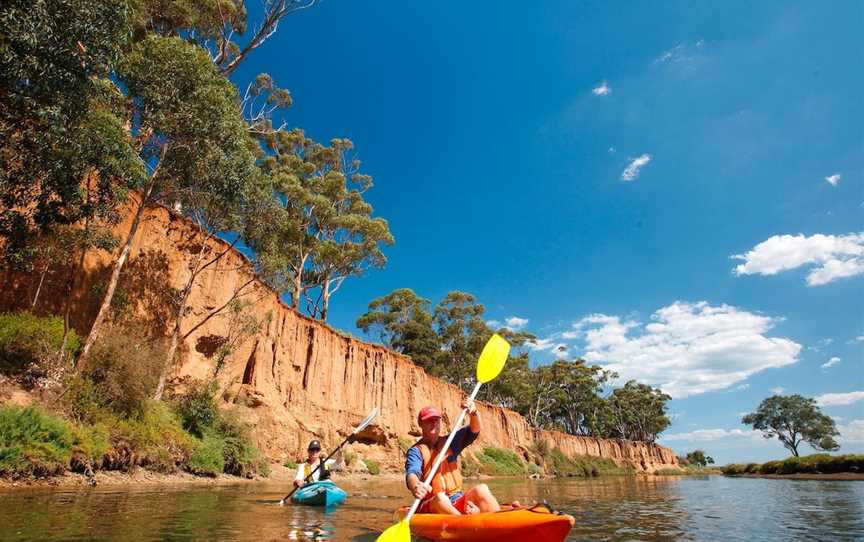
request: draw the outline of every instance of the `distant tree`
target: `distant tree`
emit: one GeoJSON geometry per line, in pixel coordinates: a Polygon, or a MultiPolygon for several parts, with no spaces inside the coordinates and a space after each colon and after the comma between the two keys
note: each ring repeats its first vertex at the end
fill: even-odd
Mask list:
{"type": "Polygon", "coordinates": [[[795,394],[790,396],[781,396],[777,395],[764,399],[755,412],[745,415],[742,419],[743,424],[751,425],[754,429],[762,432],[765,438],[777,437],[784,446],[791,451],[794,456],[799,456],[798,446],[803,442],[818,450],[833,451],[840,448],[833,437],[838,436],[834,420],[821,412],[814,399],[795,394]]]}
{"type": "Polygon", "coordinates": [[[368,311],[357,320],[356,325],[366,333],[374,333],[384,344],[409,357],[418,365],[428,368],[435,360],[440,348],[438,336],[432,326],[433,321],[430,311],[430,301],[417,295],[412,289],[402,288],[369,302],[368,311]]]}
{"type": "Polygon", "coordinates": [[[660,390],[631,380],[626,383],[624,387],[616,388],[606,400],[606,412],[604,418],[604,436],[632,440],[651,442],[655,441],[657,436],[669,426],[670,421],[666,413],[666,403],[672,398],[660,390]]]}
{"type": "Polygon", "coordinates": [[[711,457],[706,455],[704,451],[698,449],[691,452],[686,455],[686,461],[691,464],[701,467],[705,467],[710,464],[714,464],[714,459],[711,457]]]}
{"type": "Polygon", "coordinates": [[[486,342],[493,333],[483,319],[484,306],[476,302],[476,298],[471,294],[459,291],[450,291],[436,306],[434,312],[434,325],[441,341],[442,349],[438,356],[434,374],[460,387],[468,393],[472,389],[475,363],[486,342]]]}

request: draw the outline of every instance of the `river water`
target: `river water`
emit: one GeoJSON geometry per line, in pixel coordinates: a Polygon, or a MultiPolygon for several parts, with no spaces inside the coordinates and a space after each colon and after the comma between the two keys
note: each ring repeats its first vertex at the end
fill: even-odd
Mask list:
{"type": "MultiPolygon", "coordinates": [[[[710,476],[702,477],[604,477],[587,480],[493,480],[488,483],[503,502],[516,499],[524,503],[542,499],[576,518],[576,526],[567,540],[744,540],[748,541],[789,540],[864,540],[864,482],[745,479],[710,476]]],[[[359,481],[341,484],[350,494],[346,503],[331,512],[309,507],[276,504],[286,489],[283,485],[260,484],[208,487],[167,487],[136,489],[40,490],[0,493],[0,541],[34,540],[229,540],[262,542],[272,540],[373,542],[379,533],[392,522],[392,510],[407,500],[401,482],[359,481]]]]}

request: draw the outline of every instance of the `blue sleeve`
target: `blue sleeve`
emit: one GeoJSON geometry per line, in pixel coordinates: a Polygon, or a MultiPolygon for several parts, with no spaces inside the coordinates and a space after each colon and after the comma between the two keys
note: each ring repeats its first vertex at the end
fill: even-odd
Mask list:
{"type": "Polygon", "coordinates": [[[451,449],[455,455],[460,454],[464,449],[475,441],[479,433],[475,433],[470,430],[470,426],[466,426],[458,430],[451,444],[451,449]]]}
{"type": "Polygon", "coordinates": [[[419,450],[415,447],[411,447],[406,454],[405,471],[406,479],[409,474],[415,474],[418,478],[422,478],[422,457],[419,450]]]}

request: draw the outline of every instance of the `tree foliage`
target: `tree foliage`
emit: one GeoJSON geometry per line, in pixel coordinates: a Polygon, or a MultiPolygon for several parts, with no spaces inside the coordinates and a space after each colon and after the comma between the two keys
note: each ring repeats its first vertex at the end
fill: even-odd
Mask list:
{"type": "Polygon", "coordinates": [[[840,448],[834,439],[838,434],[834,420],[821,412],[814,399],[795,394],[788,396],[776,395],[763,400],[755,412],[745,415],[742,419],[743,424],[751,425],[754,429],[762,432],[765,438],[777,438],[795,457],[799,457],[799,446],[803,442],[818,450],[834,451],[840,448]]]}
{"type": "Polygon", "coordinates": [[[690,464],[700,467],[705,467],[710,464],[714,464],[715,463],[714,459],[710,456],[706,455],[704,451],[700,449],[698,449],[691,452],[687,453],[686,457],[686,461],[690,464]]]}

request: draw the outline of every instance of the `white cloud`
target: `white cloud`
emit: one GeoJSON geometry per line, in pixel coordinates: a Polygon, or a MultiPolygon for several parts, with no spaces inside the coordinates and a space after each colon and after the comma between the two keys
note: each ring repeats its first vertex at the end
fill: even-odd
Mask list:
{"type": "Polygon", "coordinates": [[[616,150],[615,147],[609,147],[607,152],[608,152],[609,155],[615,154],[616,150]]]}
{"type": "MultiPolygon", "coordinates": [[[[841,443],[856,442],[864,442],[864,419],[855,419],[857,420],[852,420],[847,424],[838,425],[837,428],[840,434],[838,439],[841,443]]],[[[841,418],[835,418],[836,421],[841,418]]]]}
{"type": "Polygon", "coordinates": [[[592,89],[593,93],[598,96],[603,96],[608,95],[613,90],[609,87],[608,82],[604,80],[596,87],[592,89]]]}
{"type": "Polygon", "coordinates": [[[833,357],[832,357],[825,363],[820,366],[823,369],[827,369],[841,362],[841,358],[835,356],[833,357]]]}
{"type": "Polygon", "coordinates": [[[496,330],[500,328],[501,326],[501,322],[497,320],[488,320],[490,321],[486,321],[486,325],[491,328],[496,330]]]}
{"type": "Polygon", "coordinates": [[[741,391],[748,389],[750,385],[748,384],[750,383],[745,383],[740,385],[735,388],[737,390],[743,390],[741,391]]]}
{"type": "Polygon", "coordinates": [[[813,267],[807,277],[807,285],[812,286],[824,285],[844,277],[849,277],[864,273],[864,233],[852,233],[839,236],[818,234],[808,237],[801,235],[776,235],[760,243],[743,255],[733,255],[732,259],[739,259],[746,262],[735,267],[733,271],[735,275],[774,275],[781,272],[812,264],[813,267]]]}
{"type": "Polygon", "coordinates": [[[781,395],[784,393],[785,389],[782,387],[777,386],[779,387],[774,387],[769,390],[775,395],[781,395]]]}
{"type": "Polygon", "coordinates": [[[757,431],[737,429],[726,429],[719,428],[715,429],[700,429],[689,432],[666,434],[661,435],[660,440],[670,442],[678,441],[695,442],[710,442],[728,438],[761,438],[761,433],[757,431]]]}
{"type": "Polygon", "coordinates": [[[557,354],[566,352],[568,348],[567,344],[560,342],[558,333],[546,338],[538,339],[533,343],[527,343],[527,347],[532,350],[540,352],[545,351],[557,354]]]}
{"type": "Polygon", "coordinates": [[[824,178],[827,182],[833,186],[837,186],[837,185],[840,181],[842,177],[842,175],[838,173],[836,173],[831,175],[824,178]]]}
{"type": "Polygon", "coordinates": [[[512,330],[517,331],[527,325],[530,319],[525,318],[521,318],[516,316],[512,316],[505,319],[505,323],[507,328],[512,330]]]}
{"type": "Polygon", "coordinates": [[[586,317],[574,324],[574,330],[584,333],[585,347],[584,360],[601,364],[606,368],[617,372],[624,381],[632,379],[659,387],[665,392],[677,398],[725,389],[740,383],[759,371],[785,366],[796,362],[802,346],[789,339],[765,335],[779,319],[752,313],[727,305],[715,307],[705,302],[694,303],[676,302],[655,312],[650,323],[644,326],[632,320],[622,321],[619,317],[597,314],[586,317]]]}
{"type": "Polygon", "coordinates": [[[681,43],[670,49],[664,52],[654,60],[654,64],[675,63],[682,63],[694,60],[704,54],[705,40],[700,39],[693,44],[681,43]]]}
{"type": "Polygon", "coordinates": [[[852,404],[859,401],[864,400],[864,391],[852,391],[854,392],[842,393],[829,393],[820,395],[815,398],[818,405],[821,406],[844,406],[852,404]]]}
{"type": "Polygon", "coordinates": [[[864,335],[860,335],[862,336],[857,336],[855,339],[855,341],[860,342],[864,342],[864,335]]]}
{"type": "Polygon", "coordinates": [[[620,180],[629,181],[635,180],[638,176],[642,167],[648,164],[652,158],[651,155],[646,153],[632,160],[623,172],[620,180]]]}

